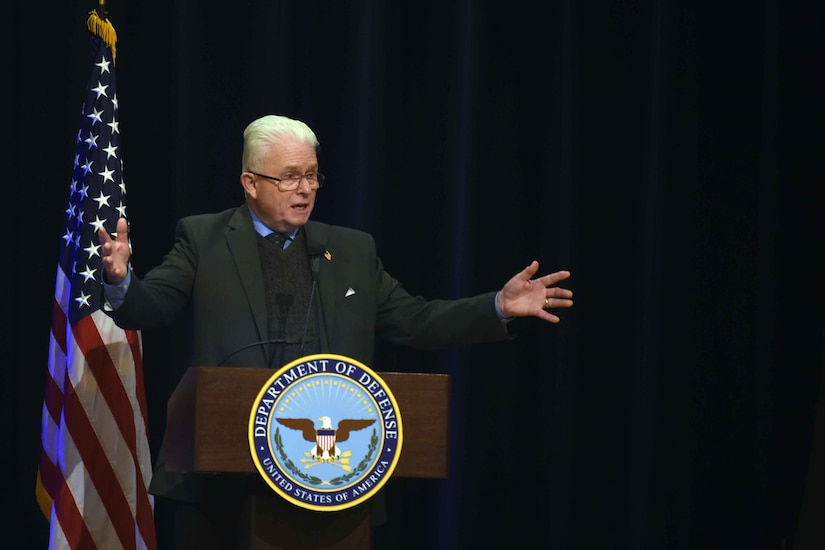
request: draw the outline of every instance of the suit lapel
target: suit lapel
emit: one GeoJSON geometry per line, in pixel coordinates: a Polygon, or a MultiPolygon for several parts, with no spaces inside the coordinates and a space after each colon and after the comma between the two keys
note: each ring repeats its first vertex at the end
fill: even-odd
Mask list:
{"type": "Polygon", "coordinates": [[[257,237],[246,204],[238,208],[230,220],[226,234],[227,245],[239,277],[258,333],[257,338],[264,341],[268,336],[266,305],[262,271],[260,258],[257,247],[257,237]]]}

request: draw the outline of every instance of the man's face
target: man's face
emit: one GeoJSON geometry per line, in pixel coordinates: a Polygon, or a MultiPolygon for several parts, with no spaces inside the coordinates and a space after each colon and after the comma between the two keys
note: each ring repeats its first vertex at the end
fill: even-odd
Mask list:
{"type": "MultiPolygon", "coordinates": [[[[317,190],[311,190],[309,180],[302,178],[297,188],[290,191],[281,191],[275,181],[258,176],[250,172],[242,172],[241,179],[251,208],[267,226],[276,231],[288,233],[305,224],[308,220],[313,209],[317,190]]],[[[318,172],[318,163],[314,147],[295,140],[281,142],[277,148],[273,148],[260,166],[253,167],[256,173],[284,179],[291,175],[301,175],[318,172]]]]}

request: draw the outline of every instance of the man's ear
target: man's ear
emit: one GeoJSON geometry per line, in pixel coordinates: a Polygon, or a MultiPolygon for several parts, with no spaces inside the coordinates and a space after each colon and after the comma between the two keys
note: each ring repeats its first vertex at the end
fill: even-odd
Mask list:
{"type": "Polygon", "coordinates": [[[253,197],[256,197],[257,190],[256,189],[256,179],[252,173],[248,172],[242,172],[240,176],[240,181],[245,193],[253,197]]]}

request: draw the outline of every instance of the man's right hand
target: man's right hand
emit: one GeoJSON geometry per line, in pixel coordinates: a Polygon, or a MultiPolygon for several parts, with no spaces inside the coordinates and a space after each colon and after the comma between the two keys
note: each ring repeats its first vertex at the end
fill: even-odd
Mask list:
{"type": "Polygon", "coordinates": [[[119,218],[117,225],[115,239],[112,239],[104,228],[99,228],[98,233],[99,241],[101,245],[100,252],[106,279],[109,284],[118,284],[124,280],[128,272],[128,264],[130,256],[130,248],[128,238],[128,225],[125,218],[119,218]]]}

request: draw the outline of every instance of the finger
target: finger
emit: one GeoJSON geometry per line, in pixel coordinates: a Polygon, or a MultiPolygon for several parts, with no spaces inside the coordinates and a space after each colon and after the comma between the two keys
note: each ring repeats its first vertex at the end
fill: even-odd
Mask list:
{"type": "Polygon", "coordinates": [[[104,245],[112,241],[112,240],[105,228],[101,226],[97,232],[100,244],[104,245]]]}
{"type": "Polygon", "coordinates": [[[573,300],[565,298],[561,298],[547,297],[545,299],[543,309],[548,310],[548,309],[563,308],[569,308],[573,306],[573,300]]]}
{"type": "Polygon", "coordinates": [[[564,270],[548,274],[543,276],[538,279],[545,287],[552,285],[566,279],[570,277],[570,272],[565,270],[564,270]]]}
{"type": "Polygon", "coordinates": [[[128,224],[126,219],[121,217],[118,221],[116,229],[116,237],[119,242],[128,243],[128,224]]]}
{"type": "Polygon", "coordinates": [[[539,266],[538,262],[534,259],[521,273],[523,279],[528,280],[530,279],[537,273],[539,266]]]}
{"type": "Polygon", "coordinates": [[[544,295],[548,298],[572,298],[573,294],[572,290],[560,287],[547,287],[544,295]]]}
{"type": "Polygon", "coordinates": [[[561,318],[543,309],[539,314],[540,318],[548,322],[555,323],[559,323],[561,318]]]}

